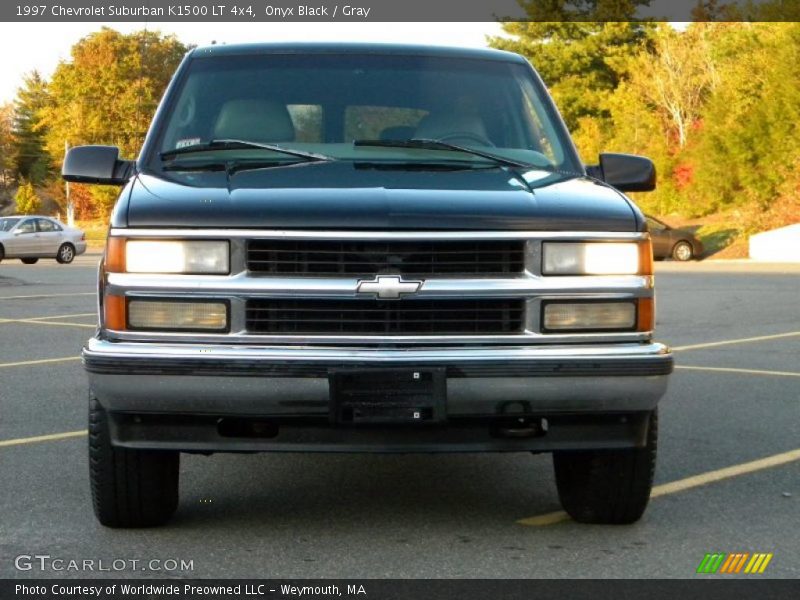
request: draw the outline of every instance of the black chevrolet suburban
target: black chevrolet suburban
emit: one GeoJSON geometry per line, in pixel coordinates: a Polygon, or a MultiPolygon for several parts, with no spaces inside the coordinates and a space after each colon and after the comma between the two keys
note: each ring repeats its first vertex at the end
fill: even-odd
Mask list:
{"type": "Polygon", "coordinates": [[[656,457],[657,407],[673,367],[670,348],[654,341],[654,284],[651,243],[643,213],[622,192],[653,190],[656,175],[650,160],[630,155],[602,154],[597,165],[584,166],[542,82],[526,59],[508,52],[389,45],[267,44],[206,47],[189,52],[169,85],[136,162],[121,159],[116,147],[78,146],[66,155],[62,174],[68,181],[121,185],[98,278],[99,326],[82,353],[89,380],[90,476],[95,512],[100,522],[111,527],[151,526],[166,522],[178,507],[179,453],[252,452],[553,452],[559,498],[570,517],[588,523],[630,523],[639,519],[648,503],[656,457]]]}

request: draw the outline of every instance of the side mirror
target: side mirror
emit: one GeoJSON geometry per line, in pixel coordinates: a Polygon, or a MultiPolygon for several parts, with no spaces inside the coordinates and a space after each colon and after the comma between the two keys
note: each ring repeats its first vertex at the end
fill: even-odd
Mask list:
{"type": "Polygon", "coordinates": [[[114,185],[124,185],[133,173],[133,161],[119,160],[119,148],[110,146],[80,146],[69,149],[65,157],[62,169],[62,179],[72,182],[114,185]]]}
{"type": "Polygon", "coordinates": [[[656,171],[655,166],[651,160],[640,156],[624,154],[605,153],[600,155],[600,165],[587,167],[587,172],[592,176],[602,180],[621,191],[626,192],[638,192],[653,191],[656,187],[656,171]]]}

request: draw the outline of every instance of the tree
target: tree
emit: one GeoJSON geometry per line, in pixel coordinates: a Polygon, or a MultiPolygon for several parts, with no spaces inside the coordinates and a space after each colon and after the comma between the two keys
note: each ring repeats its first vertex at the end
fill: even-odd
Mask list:
{"type": "Polygon", "coordinates": [[[50,168],[50,162],[45,146],[46,129],[42,124],[42,112],[49,102],[49,98],[46,82],[36,70],[24,77],[22,87],[18,88],[13,123],[13,161],[17,177],[36,183],[41,183],[48,175],[50,168]]]}
{"type": "Polygon", "coordinates": [[[655,25],[636,20],[637,7],[649,5],[650,0],[554,0],[543,2],[536,0],[518,0],[531,21],[503,23],[503,30],[514,38],[494,37],[489,40],[490,46],[519,53],[525,56],[533,63],[548,86],[568,126],[575,131],[581,118],[608,118],[608,112],[605,104],[609,96],[626,76],[630,57],[636,54],[646,43],[655,25]]]}
{"type": "Polygon", "coordinates": [[[31,182],[22,182],[18,189],[15,199],[16,203],[16,213],[26,215],[35,214],[41,210],[41,200],[36,193],[34,188],[31,182]]]}
{"type": "Polygon", "coordinates": [[[107,27],[82,39],[71,48],[71,61],[59,63],[49,85],[51,103],[43,113],[44,121],[48,127],[47,146],[52,156],[62,157],[65,140],[72,145],[85,144],[108,144],[120,147],[122,155],[134,156],[138,151],[158,102],[187,48],[173,36],[163,36],[157,32],[140,31],[125,35],[107,27]]]}
{"type": "Polygon", "coordinates": [[[10,104],[0,105],[0,187],[5,187],[11,182],[13,169],[13,140],[12,136],[13,116],[13,106],[10,104]]]}
{"type": "Polygon", "coordinates": [[[800,182],[796,157],[800,155],[800,61],[800,23],[741,23],[726,31],[726,35],[715,37],[712,49],[716,66],[718,82],[701,112],[702,130],[700,138],[690,154],[699,168],[693,190],[707,212],[726,206],[736,206],[751,203],[765,210],[784,199],[782,190],[795,190],[800,182]]]}
{"type": "MultiPolygon", "coordinates": [[[[175,70],[188,48],[173,36],[162,36],[159,32],[145,31],[122,34],[107,27],[82,39],[71,48],[71,60],[59,63],[49,85],[50,103],[42,112],[42,124],[47,127],[47,148],[54,162],[60,164],[66,142],[73,146],[83,144],[105,144],[119,147],[123,156],[131,157],[137,154],[143,141],[149,123],[160,99],[175,70]]],[[[107,213],[119,190],[95,186],[90,192],[100,212],[107,213]]]]}
{"type": "Polygon", "coordinates": [[[712,90],[717,78],[710,50],[709,34],[716,30],[716,25],[694,24],[684,32],[679,32],[667,24],[661,24],[654,35],[652,49],[641,53],[636,59],[630,76],[632,93],[636,94],[657,112],[665,125],[664,130],[675,139],[679,148],[685,148],[691,127],[698,122],[701,110],[708,95],[712,90]]]}

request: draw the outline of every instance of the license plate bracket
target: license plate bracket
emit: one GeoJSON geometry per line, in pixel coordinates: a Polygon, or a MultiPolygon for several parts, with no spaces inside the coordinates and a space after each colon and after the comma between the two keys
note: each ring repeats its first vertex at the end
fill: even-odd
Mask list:
{"type": "Polygon", "coordinates": [[[446,419],[446,377],[444,369],[429,368],[421,369],[408,368],[404,369],[350,369],[334,370],[329,373],[331,418],[333,423],[341,425],[384,425],[407,424],[416,425],[440,423],[446,419]]]}

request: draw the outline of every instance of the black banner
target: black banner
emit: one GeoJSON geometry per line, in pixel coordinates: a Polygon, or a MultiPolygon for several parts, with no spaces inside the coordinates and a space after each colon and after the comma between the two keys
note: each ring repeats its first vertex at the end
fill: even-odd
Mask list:
{"type": "Polygon", "coordinates": [[[800,0],[632,0],[628,2],[605,2],[601,0],[570,0],[563,2],[543,0],[355,0],[351,2],[336,0],[299,1],[295,0],[8,0],[0,4],[0,21],[29,22],[144,22],[375,22],[480,22],[504,20],[522,21],[627,21],[642,19],[677,22],[694,21],[796,21],[800,15],[800,0]]]}
{"type": "Polygon", "coordinates": [[[282,599],[328,600],[334,598],[384,600],[544,600],[568,598],[572,600],[629,599],[682,599],[722,600],[755,598],[766,600],[800,597],[800,581],[753,579],[745,576],[737,579],[691,580],[374,580],[134,580],[0,580],[0,599],[5,600],[31,599],[40,600],[187,600],[282,599]]]}

